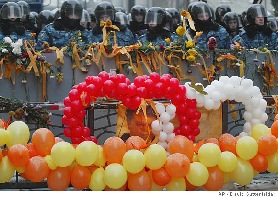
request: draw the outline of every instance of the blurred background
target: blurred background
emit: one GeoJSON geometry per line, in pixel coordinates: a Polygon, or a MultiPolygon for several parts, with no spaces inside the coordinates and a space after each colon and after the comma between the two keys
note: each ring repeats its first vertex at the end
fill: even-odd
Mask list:
{"type": "MultiPolygon", "coordinates": [[[[157,7],[155,6],[166,8],[170,7],[177,8],[180,12],[183,8],[187,10],[188,5],[193,2],[198,1],[196,0],[140,0],[105,0],[112,3],[116,7],[120,7],[124,8],[127,12],[135,5],[141,5],[147,8],[152,7],[157,7]]],[[[278,16],[278,0],[207,0],[207,3],[211,5],[214,9],[221,4],[228,4],[231,8],[233,12],[240,14],[248,8],[251,4],[256,3],[260,3],[265,6],[266,10],[267,10],[269,15],[278,16]],[[276,11],[274,10],[276,6],[276,11]]],[[[53,10],[61,7],[64,0],[25,0],[30,6],[32,11],[39,12],[46,9],[53,10]]],[[[98,3],[103,0],[79,0],[82,2],[84,9],[89,11],[94,10],[98,3]]],[[[9,1],[18,1],[16,0],[0,0],[0,6],[9,1]]]]}

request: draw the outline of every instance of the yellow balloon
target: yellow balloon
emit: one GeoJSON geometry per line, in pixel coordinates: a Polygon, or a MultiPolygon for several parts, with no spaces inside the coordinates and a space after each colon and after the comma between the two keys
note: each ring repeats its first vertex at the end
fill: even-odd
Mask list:
{"type": "Polygon", "coordinates": [[[221,153],[220,160],[218,164],[219,169],[224,172],[230,172],[234,170],[237,166],[238,161],[236,155],[235,156],[232,152],[226,151],[222,152],[221,153]]]}
{"type": "Polygon", "coordinates": [[[15,167],[15,170],[20,173],[24,173],[25,171],[25,167],[15,167]]]}
{"type": "Polygon", "coordinates": [[[187,180],[193,185],[196,186],[200,186],[204,185],[207,181],[209,177],[209,173],[207,167],[202,164],[203,163],[197,162],[192,162],[190,165],[190,169],[188,174],[186,176],[187,180]]]}
{"type": "Polygon", "coordinates": [[[166,190],[169,191],[185,191],[186,189],[186,183],[184,178],[172,178],[170,184],[169,182],[166,186],[166,190]]]}
{"type": "Polygon", "coordinates": [[[260,172],[259,172],[255,170],[254,171],[254,177],[253,178],[257,176],[260,172]]]}
{"type": "Polygon", "coordinates": [[[97,144],[91,141],[83,141],[82,143],[78,144],[75,150],[75,159],[78,164],[82,166],[89,166],[93,164],[97,159],[99,155],[99,150],[97,144]]]}
{"type": "Polygon", "coordinates": [[[239,138],[236,144],[236,151],[239,157],[245,160],[249,160],[251,159],[257,154],[258,150],[258,146],[257,141],[252,137],[248,136],[244,136],[240,138],[239,138]]]}
{"type": "Polygon", "coordinates": [[[10,136],[10,141],[9,139],[7,145],[10,149],[10,147],[16,144],[23,144],[23,145],[27,144],[30,138],[30,131],[28,126],[25,122],[21,121],[14,121],[9,125],[7,129],[10,136]]]}
{"type": "Polygon", "coordinates": [[[127,172],[134,174],[139,173],[145,167],[146,163],[146,159],[144,155],[141,151],[133,149],[131,149],[124,154],[122,163],[123,163],[124,168],[128,171],[127,172]]]}
{"type": "Polygon", "coordinates": [[[104,180],[105,172],[104,168],[100,167],[101,168],[96,169],[92,174],[89,185],[89,188],[93,191],[101,191],[105,189],[106,185],[104,180]]]}
{"type": "Polygon", "coordinates": [[[235,170],[231,172],[231,178],[237,183],[242,186],[249,184],[250,184],[254,177],[254,171],[252,166],[250,162],[240,158],[238,158],[238,164],[235,170]]]}
{"type": "Polygon", "coordinates": [[[9,160],[7,155],[2,158],[2,162],[0,162],[0,183],[4,183],[10,181],[10,179],[12,179],[14,175],[15,169],[15,168],[9,160]]]}
{"type": "Polygon", "coordinates": [[[70,143],[66,142],[60,142],[56,144],[55,143],[51,150],[51,154],[50,154],[53,161],[58,167],[65,167],[70,166],[75,159],[75,150],[73,146],[70,143]]]}
{"type": "Polygon", "coordinates": [[[122,187],[127,181],[127,172],[123,166],[120,164],[115,163],[108,165],[105,169],[104,178],[105,184],[109,187],[113,189],[117,189],[122,187]]]}
{"type": "Polygon", "coordinates": [[[10,134],[9,136],[8,130],[6,130],[2,128],[0,128],[0,146],[2,146],[9,143],[10,139],[10,134]]]}
{"type": "Polygon", "coordinates": [[[55,170],[57,167],[57,166],[52,159],[53,158],[49,155],[45,156],[44,158],[48,166],[51,170],[55,170]]]}
{"type": "Polygon", "coordinates": [[[101,145],[97,145],[98,147],[98,157],[96,161],[95,160],[94,165],[95,165],[99,167],[104,167],[106,163],[106,160],[104,155],[103,148],[101,145]]]}
{"type": "Polygon", "coordinates": [[[196,154],[193,155],[193,160],[191,161],[195,162],[199,162],[198,155],[196,154]]]}
{"type": "Polygon", "coordinates": [[[251,131],[251,137],[253,137],[256,141],[260,139],[259,138],[263,135],[272,133],[271,132],[271,130],[264,124],[261,123],[259,124],[254,125],[251,131]]]}
{"type": "Polygon", "coordinates": [[[144,153],[146,160],[146,165],[149,169],[154,170],[161,168],[165,163],[167,159],[167,155],[165,149],[160,145],[156,144],[152,144],[146,149],[144,153]]]}
{"type": "Polygon", "coordinates": [[[275,152],[277,153],[271,155],[267,157],[268,162],[268,166],[267,171],[271,173],[277,173],[278,171],[278,152],[275,152]]]}
{"type": "Polygon", "coordinates": [[[206,143],[201,146],[198,151],[198,156],[199,162],[200,162],[207,167],[211,167],[215,166],[219,163],[221,152],[219,146],[213,143],[206,143]]]}

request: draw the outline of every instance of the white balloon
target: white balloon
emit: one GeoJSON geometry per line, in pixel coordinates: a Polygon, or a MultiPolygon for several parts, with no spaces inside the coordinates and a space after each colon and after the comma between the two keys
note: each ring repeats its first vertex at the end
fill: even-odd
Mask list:
{"type": "Polygon", "coordinates": [[[215,110],[219,109],[221,105],[221,102],[219,101],[214,101],[214,105],[212,109],[215,110]]]}
{"type": "Polygon", "coordinates": [[[229,81],[229,77],[227,76],[220,76],[219,81],[220,82],[224,84],[227,84],[229,81]]]}
{"type": "Polygon", "coordinates": [[[162,131],[161,130],[159,137],[159,141],[166,141],[167,137],[168,134],[162,131]]]}
{"type": "Polygon", "coordinates": [[[261,108],[255,107],[257,108],[253,108],[252,114],[253,118],[257,119],[261,119],[260,118],[264,112],[263,112],[261,108]]]}
{"type": "Polygon", "coordinates": [[[227,97],[228,100],[234,100],[235,96],[234,88],[231,84],[227,84],[225,87],[224,93],[227,97]]]}
{"type": "Polygon", "coordinates": [[[243,127],[243,130],[248,133],[252,130],[252,126],[250,122],[246,122],[243,127]]]}
{"type": "Polygon", "coordinates": [[[249,87],[253,86],[253,81],[250,79],[244,78],[241,82],[241,86],[245,87],[246,88],[251,88],[249,87]]]}
{"type": "Polygon", "coordinates": [[[190,99],[195,99],[196,97],[196,91],[194,89],[190,88],[186,90],[186,97],[190,99]]]}
{"type": "Polygon", "coordinates": [[[163,124],[166,123],[168,123],[170,120],[170,114],[166,112],[164,112],[160,115],[160,119],[163,124]]]}
{"type": "Polygon", "coordinates": [[[154,120],[151,124],[152,132],[154,135],[158,135],[159,133],[162,129],[162,123],[158,120],[154,120]]]}
{"type": "Polygon", "coordinates": [[[165,106],[161,103],[157,103],[155,106],[158,113],[161,114],[164,112],[165,112],[165,106]]]}
{"type": "Polygon", "coordinates": [[[260,123],[260,119],[256,119],[254,117],[251,121],[251,125],[252,127],[255,126],[255,125],[260,123]]]}
{"type": "Polygon", "coordinates": [[[220,101],[222,97],[222,94],[218,91],[213,91],[213,93],[212,91],[210,95],[214,102],[220,101]]]}
{"type": "Polygon", "coordinates": [[[260,102],[259,107],[263,110],[265,111],[267,106],[267,101],[265,99],[261,99],[260,102]]]}
{"type": "Polygon", "coordinates": [[[168,134],[173,133],[174,129],[174,127],[173,123],[169,122],[162,125],[162,127],[163,132],[164,132],[168,134]]]}
{"type": "Polygon", "coordinates": [[[172,114],[170,114],[170,120],[174,119],[176,115],[176,113],[172,114]]]}
{"type": "Polygon", "coordinates": [[[165,149],[169,148],[168,147],[168,145],[166,141],[159,141],[157,144],[161,146],[165,149]]]}
{"type": "Polygon", "coordinates": [[[261,94],[260,88],[256,86],[252,86],[254,87],[251,87],[251,97],[256,97],[256,96],[261,94]]]}
{"type": "Polygon", "coordinates": [[[176,106],[172,104],[169,104],[166,108],[166,112],[170,114],[170,115],[175,113],[176,111],[176,106]]]}
{"type": "Polygon", "coordinates": [[[260,103],[260,99],[257,97],[252,97],[251,99],[251,103],[253,107],[258,107],[260,103]]]}
{"type": "Polygon", "coordinates": [[[269,118],[267,114],[267,113],[264,112],[261,116],[260,119],[261,123],[265,123],[268,119],[269,118]]]}
{"type": "Polygon", "coordinates": [[[238,88],[240,85],[241,78],[237,76],[231,76],[230,79],[230,83],[234,88],[238,88]]]}
{"type": "Polygon", "coordinates": [[[252,115],[249,111],[245,111],[243,115],[243,118],[246,120],[244,121],[250,122],[252,119],[252,115]]]}
{"type": "Polygon", "coordinates": [[[168,143],[172,141],[172,140],[175,136],[175,133],[171,133],[167,135],[167,139],[166,140],[168,143]]]}
{"type": "Polygon", "coordinates": [[[214,101],[211,99],[206,99],[204,105],[204,106],[207,110],[211,110],[212,109],[214,105],[214,101]]]}
{"type": "Polygon", "coordinates": [[[244,132],[244,131],[240,133],[239,136],[243,137],[244,136],[250,136],[249,132],[244,132]]]}
{"type": "Polygon", "coordinates": [[[202,107],[204,104],[205,100],[205,96],[203,94],[197,93],[196,95],[196,99],[197,105],[196,103],[197,107],[202,107]]]}

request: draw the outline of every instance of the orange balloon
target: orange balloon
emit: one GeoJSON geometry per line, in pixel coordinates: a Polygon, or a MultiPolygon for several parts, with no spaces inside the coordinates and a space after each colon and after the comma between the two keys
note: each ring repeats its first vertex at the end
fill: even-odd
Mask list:
{"type": "Polygon", "coordinates": [[[71,183],[73,187],[79,190],[82,190],[86,188],[89,188],[90,178],[91,180],[91,174],[88,168],[84,166],[79,165],[75,165],[77,166],[74,166],[71,172],[71,183]]]}
{"type": "Polygon", "coordinates": [[[152,170],[152,179],[155,184],[160,186],[164,186],[171,182],[171,176],[169,175],[164,167],[162,167],[156,170],[152,170]]]}
{"type": "Polygon", "coordinates": [[[39,156],[35,156],[31,158],[30,158],[26,166],[25,165],[25,169],[24,173],[26,174],[27,178],[33,182],[40,182],[44,180],[47,177],[50,170],[44,158],[45,157],[39,156]]]}
{"type": "Polygon", "coordinates": [[[2,153],[2,149],[0,147],[0,164],[2,162],[3,154],[2,153]]]}
{"type": "Polygon", "coordinates": [[[190,168],[190,162],[187,156],[183,154],[179,153],[175,153],[173,154],[168,156],[165,164],[165,168],[169,175],[173,178],[181,178],[185,177],[188,173],[190,168]]]}
{"type": "Polygon", "coordinates": [[[90,166],[86,166],[88,170],[89,170],[91,174],[97,169],[100,167],[93,165],[90,166]]]}
{"type": "Polygon", "coordinates": [[[34,146],[39,154],[39,155],[44,156],[49,155],[53,146],[55,143],[55,137],[53,133],[49,129],[45,128],[39,128],[33,133],[32,138],[32,142],[34,146]]]}
{"type": "Polygon", "coordinates": [[[20,173],[20,176],[26,180],[29,180],[26,174],[24,173],[20,173]]]}
{"type": "Polygon", "coordinates": [[[107,186],[105,187],[105,191],[126,191],[127,189],[127,181],[123,186],[117,189],[114,189],[107,186]]]}
{"type": "Polygon", "coordinates": [[[205,143],[213,143],[218,145],[219,147],[219,142],[217,138],[210,138],[206,140],[205,143]]]}
{"type": "Polygon", "coordinates": [[[144,170],[143,170],[138,173],[134,174],[128,174],[128,187],[130,191],[150,191],[152,184],[151,176],[144,170]]]}
{"type": "Polygon", "coordinates": [[[220,149],[222,152],[227,151],[234,153],[236,155],[237,155],[236,151],[236,147],[237,139],[232,135],[228,133],[226,133],[222,134],[219,138],[219,145],[220,149]]]}
{"type": "Polygon", "coordinates": [[[268,161],[266,157],[258,153],[256,156],[251,159],[250,158],[250,162],[252,166],[254,169],[255,170],[259,172],[265,172],[267,170],[268,166],[268,161]]]}
{"type": "Polygon", "coordinates": [[[108,164],[115,163],[121,164],[122,160],[122,159],[124,155],[127,151],[127,147],[123,140],[121,138],[117,137],[110,137],[104,142],[103,147],[103,152],[106,160],[108,164]]]}
{"type": "Polygon", "coordinates": [[[48,188],[54,191],[62,191],[68,188],[70,184],[71,178],[70,180],[71,173],[69,167],[58,167],[54,170],[50,171],[47,177],[47,182],[48,188]]]}
{"type": "Polygon", "coordinates": [[[8,157],[12,164],[16,167],[24,167],[28,162],[30,158],[28,149],[23,145],[21,144],[16,144],[12,146],[9,149],[8,153],[8,157]]]}
{"type": "Polygon", "coordinates": [[[193,185],[188,181],[186,177],[183,179],[185,179],[186,187],[186,191],[194,191],[198,189],[198,187],[194,185],[193,185]]]}
{"type": "Polygon", "coordinates": [[[274,121],[278,120],[278,114],[276,114],[274,118],[274,121]]]}
{"type": "Polygon", "coordinates": [[[136,150],[145,149],[147,146],[146,142],[141,137],[137,136],[130,136],[126,141],[127,150],[136,149],[136,150]]]}
{"type": "Polygon", "coordinates": [[[268,156],[273,154],[277,152],[277,144],[276,137],[272,135],[264,135],[260,137],[257,142],[258,144],[258,153],[262,154],[260,155],[268,156]]]}
{"type": "Polygon", "coordinates": [[[278,137],[278,121],[277,120],[273,122],[273,125],[272,123],[270,130],[271,128],[271,134],[275,136],[277,139],[278,137]]]}
{"type": "Polygon", "coordinates": [[[209,177],[207,181],[203,186],[203,188],[209,191],[218,191],[223,187],[224,181],[224,176],[222,172],[217,165],[213,167],[208,167],[209,177]]]}
{"type": "Polygon", "coordinates": [[[31,158],[35,156],[38,156],[39,155],[37,151],[32,143],[29,143],[24,146],[28,149],[30,157],[31,158]]]}
{"type": "Polygon", "coordinates": [[[194,150],[194,145],[192,141],[191,141],[186,137],[181,135],[177,135],[169,142],[168,146],[168,150],[170,154],[179,153],[183,154],[187,156],[190,162],[192,162],[193,158],[194,150]]]}

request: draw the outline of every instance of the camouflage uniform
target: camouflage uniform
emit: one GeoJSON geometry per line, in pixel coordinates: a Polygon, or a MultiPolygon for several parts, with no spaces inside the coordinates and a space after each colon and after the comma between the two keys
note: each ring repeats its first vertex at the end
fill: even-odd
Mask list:
{"type": "Polygon", "coordinates": [[[70,41],[74,41],[78,44],[85,44],[83,43],[89,44],[93,42],[93,37],[91,32],[86,29],[82,30],[80,40],[78,37],[79,30],[67,31],[69,30],[56,30],[53,25],[53,23],[49,23],[51,24],[46,25],[41,31],[38,36],[38,40],[37,44],[36,49],[41,50],[43,49],[43,45],[45,41],[46,42],[51,46],[55,46],[59,48],[69,45],[70,41]]]}

